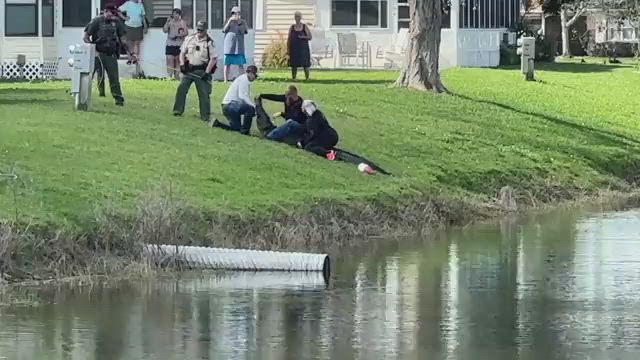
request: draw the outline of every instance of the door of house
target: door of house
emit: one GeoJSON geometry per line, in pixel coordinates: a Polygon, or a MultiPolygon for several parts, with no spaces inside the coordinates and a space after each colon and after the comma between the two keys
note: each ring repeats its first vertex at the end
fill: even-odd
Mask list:
{"type": "Polygon", "coordinates": [[[101,0],[56,0],[58,12],[57,11],[56,26],[57,32],[56,39],[58,55],[62,60],[58,69],[58,76],[63,77],[69,77],[71,73],[70,69],[66,64],[67,60],[70,56],[68,49],[70,45],[81,43],[83,38],[83,31],[86,25],[90,22],[92,18],[98,15],[100,11],[101,0]]]}

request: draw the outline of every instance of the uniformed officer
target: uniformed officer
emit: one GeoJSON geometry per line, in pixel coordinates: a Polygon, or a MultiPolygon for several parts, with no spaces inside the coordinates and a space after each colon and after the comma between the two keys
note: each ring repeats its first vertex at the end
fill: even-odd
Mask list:
{"type": "Polygon", "coordinates": [[[199,20],[196,26],[197,33],[186,38],[182,46],[179,59],[182,78],[177,90],[173,112],[175,116],[181,116],[184,110],[187,94],[192,83],[195,83],[199,98],[200,116],[203,121],[209,121],[211,110],[210,101],[210,97],[212,90],[212,75],[215,70],[217,62],[217,58],[213,41],[207,34],[207,23],[199,20]]]}
{"type": "MultiPolygon", "coordinates": [[[[113,6],[107,6],[102,15],[95,18],[88,24],[84,31],[84,42],[95,44],[97,53],[95,65],[95,70],[98,74],[98,82],[100,96],[104,96],[104,73],[106,70],[110,85],[111,94],[115,100],[115,104],[119,106],[124,106],[124,99],[122,95],[119,78],[118,65],[117,61],[122,49],[128,49],[125,28],[118,16],[118,10],[113,6]]],[[[129,53],[130,58],[136,59],[135,54],[129,53]]]]}

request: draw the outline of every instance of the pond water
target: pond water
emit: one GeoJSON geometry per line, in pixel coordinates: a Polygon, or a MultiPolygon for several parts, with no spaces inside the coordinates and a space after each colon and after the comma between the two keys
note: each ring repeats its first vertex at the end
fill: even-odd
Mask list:
{"type": "Polygon", "coordinates": [[[327,287],[320,276],[293,274],[182,274],[180,278],[132,281],[109,285],[38,290],[44,301],[39,307],[8,307],[0,310],[0,359],[398,359],[473,359],[477,360],[550,359],[640,359],[640,210],[615,210],[591,209],[563,210],[448,230],[432,238],[418,241],[389,241],[363,255],[354,254],[335,261],[333,280],[327,287]]]}

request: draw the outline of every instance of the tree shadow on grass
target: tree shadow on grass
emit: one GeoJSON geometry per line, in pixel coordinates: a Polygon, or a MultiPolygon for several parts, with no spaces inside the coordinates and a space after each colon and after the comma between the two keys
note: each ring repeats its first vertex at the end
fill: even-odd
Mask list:
{"type": "Polygon", "coordinates": [[[57,89],[31,88],[24,87],[16,88],[6,88],[2,87],[4,88],[0,88],[0,95],[4,96],[6,95],[23,96],[27,96],[31,94],[46,94],[63,93],[65,90],[57,89]]]}
{"type": "Polygon", "coordinates": [[[638,146],[640,145],[640,141],[622,134],[617,133],[571,122],[555,117],[544,114],[528,111],[518,109],[512,106],[488,100],[476,99],[464,95],[452,93],[452,95],[461,99],[494,106],[523,115],[532,116],[560,126],[579,131],[583,133],[587,133],[591,136],[595,135],[603,144],[613,144],[617,146],[627,146],[631,144],[638,146]]]}
{"type": "Polygon", "coordinates": [[[6,99],[0,97],[0,105],[13,105],[26,104],[35,105],[50,104],[54,103],[58,104],[62,101],[58,99],[44,99],[22,98],[14,98],[6,99]]]}
{"type": "Polygon", "coordinates": [[[286,78],[281,78],[261,77],[261,81],[292,84],[302,85],[300,84],[310,84],[333,85],[371,85],[388,84],[392,84],[394,80],[376,79],[325,79],[293,80],[286,78]]]}
{"type": "MultiPolygon", "coordinates": [[[[615,64],[604,64],[582,63],[536,63],[535,67],[537,71],[559,72],[570,73],[595,73],[612,72],[619,69],[628,68],[632,67],[632,65],[615,64]]],[[[520,69],[520,65],[510,65],[508,66],[502,66],[498,69],[509,70],[515,70],[520,69]]]]}
{"type": "Polygon", "coordinates": [[[540,70],[555,72],[582,73],[592,73],[611,72],[620,69],[625,68],[629,68],[629,65],[607,64],[599,64],[579,63],[575,64],[567,63],[547,63],[540,67],[540,70]]]}
{"type": "Polygon", "coordinates": [[[62,101],[59,97],[63,92],[63,90],[57,89],[27,88],[0,88],[0,105],[25,104],[29,104],[36,105],[46,103],[54,103],[62,101]]]}

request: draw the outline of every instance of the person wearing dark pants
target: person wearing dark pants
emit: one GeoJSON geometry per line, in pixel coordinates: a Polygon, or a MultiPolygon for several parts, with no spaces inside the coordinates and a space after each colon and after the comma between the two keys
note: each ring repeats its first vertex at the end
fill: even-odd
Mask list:
{"type": "MultiPolygon", "coordinates": [[[[117,59],[120,53],[122,47],[128,49],[125,28],[119,18],[117,9],[113,6],[107,6],[102,14],[91,21],[84,30],[84,42],[87,43],[95,44],[96,48],[95,72],[98,76],[99,96],[105,96],[104,74],[106,71],[110,84],[111,93],[117,105],[121,106],[125,104],[120,85],[117,59]]],[[[135,60],[136,54],[130,52],[129,56],[135,60]]]]}
{"type": "Polygon", "coordinates": [[[305,100],[302,105],[302,108],[307,117],[305,125],[306,134],[300,145],[305,150],[326,158],[331,159],[335,157],[335,153],[334,149],[339,140],[338,134],[330,125],[323,113],[317,109],[316,103],[310,100],[305,100]]]}
{"type": "Polygon", "coordinates": [[[97,72],[99,96],[104,97],[106,96],[105,87],[105,71],[108,78],[111,94],[118,106],[124,104],[119,77],[117,57],[113,55],[101,54],[97,54],[95,62],[95,74],[97,72]]]}
{"type": "Polygon", "coordinates": [[[235,79],[230,86],[222,102],[222,112],[229,124],[223,124],[216,120],[213,121],[212,126],[228,130],[237,131],[245,135],[249,135],[253,120],[256,113],[256,104],[251,100],[250,91],[251,82],[257,79],[258,75],[257,66],[251,65],[247,67],[246,72],[235,79]]]}
{"type": "Polygon", "coordinates": [[[270,94],[259,94],[256,107],[258,126],[263,136],[270,140],[296,144],[301,138],[304,133],[305,116],[302,110],[302,105],[303,99],[298,96],[298,92],[296,87],[291,84],[284,95],[270,94]],[[284,124],[276,127],[263,109],[261,103],[263,99],[284,103],[284,111],[273,115],[274,118],[281,117],[286,120],[284,124]]]}
{"type": "Polygon", "coordinates": [[[192,84],[195,83],[199,99],[200,117],[203,121],[209,121],[211,112],[210,97],[212,90],[212,74],[215,70],[217,59],[212,39],[207,35],[207,23],[199,20],[196,27],[197,33],[186,38],[182,46],[180,56],[180,70],[182,74],[182,78],[177,90],[173,110],[174,116],[181,116],[184,112],[187,94],[192,84]]]}

